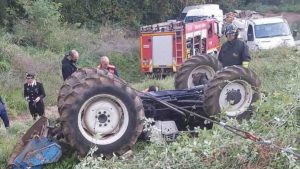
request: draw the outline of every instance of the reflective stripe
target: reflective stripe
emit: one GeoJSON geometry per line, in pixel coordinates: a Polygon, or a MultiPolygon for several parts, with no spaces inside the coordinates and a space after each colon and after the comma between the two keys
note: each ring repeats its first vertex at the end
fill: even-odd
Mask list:
{"type": "Polygon", "coordinates": [[[249,66],[249,62],[248,61],[244,61],[243,63],[242,61],[242,66],[246,68],[250,67],[249,66]]]}

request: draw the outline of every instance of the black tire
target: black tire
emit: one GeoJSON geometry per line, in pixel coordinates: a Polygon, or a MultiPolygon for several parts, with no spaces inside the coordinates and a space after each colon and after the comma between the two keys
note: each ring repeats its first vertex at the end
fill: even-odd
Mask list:
{"type": "Polygon", "coordinates": [[[211,80],[217,71],[222,69],[222,64],[214,57],[210,55],[203,54],[201,55],[197,55],[193,56],[182,64],[175,76],[175,88],[177,89],[181,89],[190,88],[197,85],[200,85],[199,80],[195,78],[200,76],[197,76],[203,74],[208,78],[206,79],[211,80]]]}
{"type": "Polygon", "coordinates": [[[216,115],[223,111],[227,114],[227,116],[239,119],[247,119],[251,117],[252,108],[251,104],[259,99],[259,90],[261,86],[261,82],[258,77],[254,72],[249,69],[238,66],[229,66],[231,67],[226,67],[220,71],[216,73],[215,77],[210,81],[204,91],[204,110],[208,116],[216,115]],[[227,104],[232,107],[229,107],[228,110],[220,110],[222,109],[220,104],[227,104]],[[243,87],[246,92],[242,95],[243,92],[239,92],[243,87]],[[230,90],[231,86],[233,88],[230,90]],[[230,99],[230,101],[227,100],[230,99]]]}
{"type": "Polygon", "coordinates": [[[60,89],[58,100],[58,106],[63,132],[68,143],[82,156],[86,155],[91,148],[95,146],[98,148],[93,155],[99,156],[101,154],[110,157],[114,153],[118,155],[122,155],[134,145],[142,131],[143,125],[144,112],[142,102],[134,90],[127,86],[124,81],[112,75],[105,70],[93,69],[81,69],[71,75],[60,89]]]}

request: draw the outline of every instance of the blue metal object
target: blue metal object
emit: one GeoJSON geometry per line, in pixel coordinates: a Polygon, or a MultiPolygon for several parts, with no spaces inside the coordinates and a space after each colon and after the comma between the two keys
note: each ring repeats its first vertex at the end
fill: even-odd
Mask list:
{"type": "Polygon", "coordinates": [[[34,138],[30,140],[21,152],[15,159],[12,165],[11,165],[13,169],[25,169],[30,167],[32,169],[42,169],[41,165],[57,162],[60,158],[62,154],[61,147],[61,146],[54,141],[46,137],[42,136],[38,138],[34,138]]]}

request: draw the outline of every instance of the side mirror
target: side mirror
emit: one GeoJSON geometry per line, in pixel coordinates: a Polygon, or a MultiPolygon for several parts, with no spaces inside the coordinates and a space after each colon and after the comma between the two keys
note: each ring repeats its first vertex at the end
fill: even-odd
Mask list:
{"type": "Polygon", "coordinates": [[[297,37],[297,30],[293,30],[293,34],[292,34],[294,38],[297,37]]]}

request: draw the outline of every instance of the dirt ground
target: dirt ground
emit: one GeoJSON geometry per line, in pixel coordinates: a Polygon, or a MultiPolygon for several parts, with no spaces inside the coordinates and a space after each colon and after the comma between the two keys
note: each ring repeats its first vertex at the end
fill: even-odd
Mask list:
{"type": "MultiPolygon", "coordinates": [[[[33,120],[29,112],[29,111],[28,109],[28,113],[22,114],[16,117],[12,118],[10,118],[11,125],[15,124],[13,123],[18,123],[27,122],[31,120],[33,120]]],[[[45,108],[45,116],[50,119],[55,119],[59,117],[57,106],[49,106],[45,108]]]]}
{"type": "Polygon", "coordinates": [[[275,13],[269,12],[271,13],[267,13],[264,15],[268,17],[275,16],[282,16],[286,19],[290,26],[291,26],[297,23],[300,23],[300,13],[289,12],[285,12],[275,13]]]}

